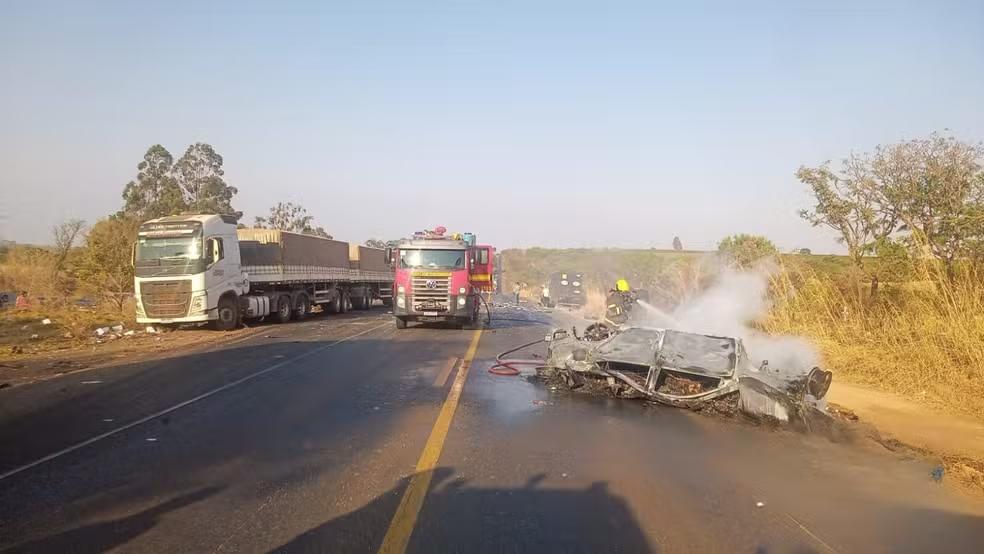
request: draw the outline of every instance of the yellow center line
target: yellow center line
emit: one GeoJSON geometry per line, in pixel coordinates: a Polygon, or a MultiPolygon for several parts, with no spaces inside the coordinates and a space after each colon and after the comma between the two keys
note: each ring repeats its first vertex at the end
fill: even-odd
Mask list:
{"type": "Polygon", "coordinates": [[[468,371],[477,349],[482,331],[476,330],[451,388],[432,429],[431,433],[417,462],[415,473],[408,484],[381,544],[379,554],[404,554],[424,501],[443,447],[467,377],[468,371]]]}
{"type": "Polygon", "coordinates": [[[433,386],[438,387],[442,387],[445,385],[450,374],[459,359],[457,357],[453,357],[448,360],[448,362],[436,377],[434,381],[433,386]]]}

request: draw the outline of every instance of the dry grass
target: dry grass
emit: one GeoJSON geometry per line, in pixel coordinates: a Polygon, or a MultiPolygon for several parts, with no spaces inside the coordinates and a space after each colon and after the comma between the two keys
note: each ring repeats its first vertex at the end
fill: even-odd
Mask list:
{"type": "Polygon", "coordinates": [[[929,403],[952,413],[961,413],[984,419],[984,284],[976,270],[966,268],[951,280],[932,267],[916,268],[917,281],[884,285],[876,301],[865,300],[850,283],[810,269],[787,265],[772,280],[773,306],[761,325],[767,332],[803,335],[813,340],[820,348],[826,364],[840,376],[929,403]]]}
{"type": "Polygon", "coordinates": [[[17,355],[13,353],[21,350],[23,355],[72,346],[90,340],[94,329],[100,326],[123,324],[129,328],[135,327],[134,310],[132,299],[125,303],[122,310],[102,292],[81,287],[69,270],[56,270],[55,258],[49,249],[26,246],[17,246],[7,251],[0,262],[0,290],[26,293],[30,306],[25,309],[10,307],[0,312],[0,357],[17,355]],[[41,324],[45,318],[53,322],[48,325],[41,324]]]}

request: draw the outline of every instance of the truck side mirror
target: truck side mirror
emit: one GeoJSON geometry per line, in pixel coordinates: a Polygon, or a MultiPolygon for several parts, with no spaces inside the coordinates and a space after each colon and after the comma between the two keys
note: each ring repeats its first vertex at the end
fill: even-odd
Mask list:
{"type": "Polygon", "coordinates": [[[217,258],[216,254],[217,246],[214,238],[206,240],[205,251],[205,260],[207,266],[211,266],[215,262],[217,258]]]}

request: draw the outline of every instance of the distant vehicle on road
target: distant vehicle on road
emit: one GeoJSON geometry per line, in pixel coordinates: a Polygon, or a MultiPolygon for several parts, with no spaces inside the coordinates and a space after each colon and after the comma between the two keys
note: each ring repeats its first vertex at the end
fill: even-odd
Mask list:
{"type": "Polygon", "coordinates": [[[565,306],[576,307],[582,307],[586,302],[586,287],[584,283],[585,274],[581,272],[555,272],[550,275],[541,293],[541,304],[547,307],[565,306]]]}
{"type": "Polygon", "coordinates": [[[341,313],[351,309],[368,309],[376,298],[389,302],[393,272],[387,263],[384,251],[319,237],[273,229],[237,229],[235,217],[220,215],[180,215],[154,219],[140,226],[133,254],[135,277],[136,318],[139,323],[166,324],[209,322],[217,329],[228,330],[237,327],[242,319],[271,317],[278,322],[305,318],[316,304],[330,312],[341,313]]]}

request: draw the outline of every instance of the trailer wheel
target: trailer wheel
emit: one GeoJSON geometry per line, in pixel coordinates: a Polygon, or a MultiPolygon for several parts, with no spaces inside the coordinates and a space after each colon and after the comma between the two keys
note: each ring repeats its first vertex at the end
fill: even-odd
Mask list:
{"type": "Polygon", "coordinates": [[[225,296],[219,299],[217,310],[217,319],[211,322],[213,328],[222,331],[229,331],[234,329],[238,326],[239,316],[238,304],[235,299],[229,296],[225,296]]]}
{"type": "Polygon", "coordinates": [[[277,310],[274,315],[274,318],[277,323],[286,323],[291,319],[292,311],[290,297],[287,295],[282,295],[277,300],[277,310]]]}
{"type": "Polygon", "coordinates": [[[366,291],[363,296],[361,301],[359,309],[364,310],[370,310],[372,303],[372,297],[369,291],[366,291]]]}
{"type": "Polygon", "coordinates": [[[393,305],[393,301],[392,297],[387,297],[389,298],[382,298],[381,300],[384,307],[391,308],[393,305]]]}
{"type": "Polygon", "coordinates": [[[311,307],[310,301],[306,294],[299,294],[297,297],[294,309],[294,320],[302,320],[310,313],[311,307]]]}
{"type": "Polygon", "coordinates": [[[340,313],[346,313],[350,310],[351,301],[347,293],[343,293],[341,296],[340,305],[340,313]]]}
{"type": "Polygon", "coordinates": [[[407,327],[407,320],[403,318],[397,317],[395,318],[396,328],[399,329],[406,329],[407,327]]]}

